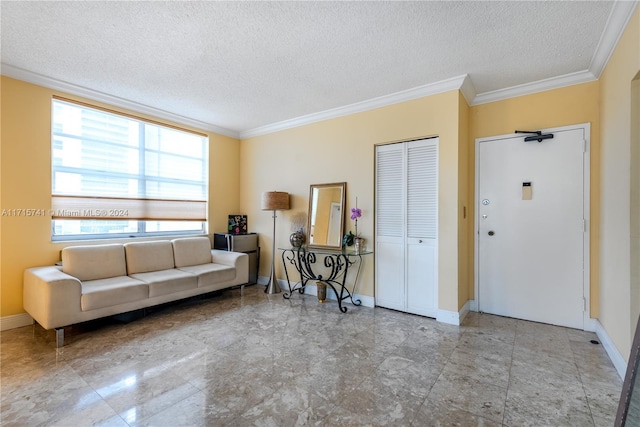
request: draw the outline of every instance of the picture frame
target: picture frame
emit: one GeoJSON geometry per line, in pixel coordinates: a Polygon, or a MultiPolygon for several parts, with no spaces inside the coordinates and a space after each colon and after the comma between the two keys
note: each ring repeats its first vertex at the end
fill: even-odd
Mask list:
{"type": "Polygon", "coordinates": [[[228,226],[227,233],[237,235],[242,234],[248,234],[247,215],[228,215],[228,226]]]}

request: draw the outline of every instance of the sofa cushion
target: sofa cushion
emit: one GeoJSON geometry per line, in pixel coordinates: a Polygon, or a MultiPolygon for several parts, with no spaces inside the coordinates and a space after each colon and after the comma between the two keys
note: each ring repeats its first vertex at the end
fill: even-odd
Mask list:
{"type": "Polygon", "coordinates": [[[171,268],[173,269],[132,274],[130,277],[143,281],[149,285],[149,298],[190,289],[194,289],[198,287],[196,276],[187,272],[171,268]]]}
{"type": "Polygon", "coordinates": [[[81,298],[81,309],[85,311],[97,309],[145,299],[149,297],[149,286],[145,283],[139,280],[126,276],[103,279],[86,281],[81,282],[82,295],[81,298]]]}
{"type": "Polygon", "coordinates": [[[180,267],[181,270],[197,275],[198,279],[198,287],[206,287],[215,284],[235,279],[236,273],[235,268],[226,265],[209,263],[200,265],[180,267]]]}
{"type": "Polygon", "coordinates": [[[179,268],[187,266],[191,266],[209,263],[212,261],[211,248],[211,241],[206,237],[194,237],[192,238],[182,238],[172,240],[174,254],[175,266],[179,268]]]}
{"type": "Polygon", "coordinates": [[[173,248],[170,241],[150,241],[146,242],[134,242],[124,244],[126,256],[127,271],[129,275],[137,273],[142,273],[172,269],[174,268],[173,248]]]}
{"type": "Polygon", "coordinates": [[[62,250],[62,271],[82,281],[87,281],[122,276],[126,276],[125,250],[122,244],[105,244],[107,245],[77,246],[67,247],[62,250]]]}

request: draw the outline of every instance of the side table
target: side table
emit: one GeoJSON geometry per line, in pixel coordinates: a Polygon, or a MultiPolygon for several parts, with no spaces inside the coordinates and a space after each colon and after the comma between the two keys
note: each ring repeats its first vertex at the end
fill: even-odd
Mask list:
{"type": "Polygon", "coordinates": [[[348,299],[356,306],[361,305],[361,301],[353,298],[362,264],[362,257],[374,253],[370,251],[360,251],[356,253],[350,250],[336,251],[303,247],[298,248],[279,248],[282,252],[282,258],[289,291],[283,294],[284,299],[290,299],[296,289],[302,295],[309,281],[322,281],[332,288],[337,298],[340,311],[345,314],[348,308],[343,305],[343,301],[348,299]],[[287,265],[293,265],[300,276],[300,280],[292,286],[287,265]],[[346,283],[347,275],[350,268],[357,268],[353,285],[349,290],[346,283]],[[315,263],[322,258],[323,271],[326,275],[316,273],[318,265],[315,263]]]}

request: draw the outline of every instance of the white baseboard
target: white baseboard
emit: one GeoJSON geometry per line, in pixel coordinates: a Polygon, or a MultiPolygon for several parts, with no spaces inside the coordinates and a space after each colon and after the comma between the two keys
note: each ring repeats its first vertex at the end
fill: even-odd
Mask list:
{"type": "Polygon", "coordinates": [[[3,331],[13,329],[20,327],[32,325],[34,320],[26,313],[22,313],[20,314],[0,317],[0,331],[3,331]]]}
{"type": "Polygon", "coordinates": [[[453,325],[460,325],[466,316],[469,312],[470,304],[468,300],[464,305],[459,312],[450,311],[446,310],[437,310],[437,314],[436,319],[439,322],[445,323],[453,325]]]}
{"type": "Polygon", "coordinates": [[[599,321],[596,319],[590,318],[586,318],[584,322],[584,328],[583,326],[584,331],[592,332],[596,332],[599,321]]]}
{"type": "Polygon", "coordinates": [[[602,325],[597,319],[594,319],[596,323],[595,331],[609,357],[611,360],[621,379],[624,379],[626,374],[627,364],[626,360],[618,350],[602,325]]]}
{"type": "MultiPolygon", "coordinates": [[[[354,294],[353,299],[355,300],[359,299],[363,306],[373,308],[375,304],[375,301],[373,297],[359,294],[354,294]]],[[[304,295],[310,295],[317,296],[317,287],[314,285],[309,285],[305,287],[304,295]]],[[[265,276],[259,276],[257,282],[260,285],[267,286],[270,277],[265,276]]],[[[282,279],[278,279],[278,283],[280,287],[283,291],[288,291],[288,285],[287,281],[282,279]]],[[[329,286],[327,292],[327,299],[337,301],[337,297],[333,291],[329,286]]],[[[345,302],[351,304],[350,300],[345,300],[345,302]]]]}

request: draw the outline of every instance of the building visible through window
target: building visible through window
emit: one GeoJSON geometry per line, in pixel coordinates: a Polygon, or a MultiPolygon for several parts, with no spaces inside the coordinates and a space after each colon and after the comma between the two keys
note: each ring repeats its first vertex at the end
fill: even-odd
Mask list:
{"type": "Polygon", "coordinates": [[[204,135],[193,133],[137,118],[56,98],[53,100],[52,145],[52,239],[57,240],[193,233],[205,232],[208,191],[208,138],[204,135]]]}

